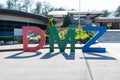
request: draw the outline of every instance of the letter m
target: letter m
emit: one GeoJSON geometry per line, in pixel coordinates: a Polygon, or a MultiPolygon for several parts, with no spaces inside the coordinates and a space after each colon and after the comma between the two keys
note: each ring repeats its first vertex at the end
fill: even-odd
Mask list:
{"type": "Polygon", "coordinates": [[[50,52],[53,52],[54,51],[54,40],[56,40],[57,43],[60,50],[60,52],[64,52],[68,42],[70,41],[71,44],[71,52],[75,52],[75,29],[74,28],[76,27],[74,25],[72,25],[68,27],[72,27],[67,31],[67,34],[65,35],[65,38],[63,42],[60,40],[60,37],[59,37],[58,32],[55,26],[52,26],[50,27],[50,52]],[[73,28],[72,28],[73,27],[73,28]]]}

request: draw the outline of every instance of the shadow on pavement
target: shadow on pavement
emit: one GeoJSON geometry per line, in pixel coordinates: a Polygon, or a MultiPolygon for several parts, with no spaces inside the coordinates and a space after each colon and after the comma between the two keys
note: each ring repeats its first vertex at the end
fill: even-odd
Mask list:
{"type": "Polygon", "coordinates": [[[7,59],[22,59],[35,57],[40,55],[42,53],[40,52],[33,52],[35,53],[31,52],[34,53],[32,55],[26,52],[21,52],[17,53],[7,57],[4,58],[7,59]],[[28,55],[23,55],[26,54],[28,55]]]}
{"type": "MultiPolygon", "coordinates": [[[[42,53],[40,52],[31,52],[33,53],[29,52],[22,52],[24,51],[18,53],[8,56],[9,57],[5,57],[5,59],[23,59],[35,57],[40,55],[42,53]]],[[[75,54],[76,53],[72,52],[69,54],[68,54],[64,52],[59,52],[55,53],[51,52],[46,53],[43,57],[39,58],[41,59],[49,59],[56,56],[60,54],[62,54],[65,59],[68,60],[74,60],[75,58],[75,54]]]]}
{"type": "MultiPolygon", "coordinates": [[[[116,58],[110,56],[104,53],[83,53],[85,59],[88,60],[116,60],[116,58]]],[[[81,58],[80,57],[80,59],[81,59],[81,58]]]]}
{"type": "Polygon", "coordinates": [[[51,58],[60,54],[62,54],[66,60],[74,60],[75,58],[75,54],[76,53],[72,52],[69,54],[68,54],[64,52],[59,52],[55,53],[51,52],[46,53],[43,57],[39,58],[41,59],[47,59],[51,58]]]}

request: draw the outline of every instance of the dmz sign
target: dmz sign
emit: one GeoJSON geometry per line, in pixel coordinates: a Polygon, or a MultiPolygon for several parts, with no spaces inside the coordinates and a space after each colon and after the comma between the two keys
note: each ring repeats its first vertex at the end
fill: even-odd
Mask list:
{"type": "MultiPolygon", "coordinates": [[[[31,26],[27,27],[29,26],[24,26],[23,29],[23,49],[25,52],[29,52],[29,51],[33,52],[38,50],[42,48],[44,46],[46,39],[44,32],[39,28],[34,26],[31,26]],[[27,34],[28,36],[28,31],[29,31],[31,30],[37,32],[41,37],[40,44],[39,42],[38,46],[34,47],[28,47],[28,41],[27,34]]],[[[66,35],[64,41],[61,41],[59,36],[58,33],[57,28],[55,26],[51,26],[50,29],[50,40],[49,38],[50,42],[50,52],[54,52],[54,40],[56,39],[60,52],[64,52],[68,42],[70,41],[71,46],[70,48],[71,52],[75,52],[75,26],[73,25],[71,25],[69,30],[68,30],[66,35]]],[[[106,27],[102,26],[98,26],[94,27],[90,26],[87,26],[83,27],[83,30],[88,31],[97,31],[97,33],[85,44],[82,48],[82,52],[106,52],[106,48],[99,48],[93,47],[95,48],[91,47],[93,48],[89,47],[96,42],[95,41],[103,35],[106,31],[106,27]]]]}

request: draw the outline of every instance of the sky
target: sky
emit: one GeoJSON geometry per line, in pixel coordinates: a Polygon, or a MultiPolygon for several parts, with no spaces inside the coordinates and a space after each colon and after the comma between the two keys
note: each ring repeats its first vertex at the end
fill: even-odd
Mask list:
{"type": "MultiPolygon", "coordinates": [[[[80,11],[89,11],[87,10],[91,11],[95,10],[99,11],[103,10],[108,9],[109,11],[116,10],[119,5],[120,7],[120,0],[80,0],[80,11]]],[[[51,3],[49,4],[51,4],[55,7],[63,7],[69,9],[73,8],[77,10],[79,10],[79,0],[37,0],[40,1],[46,1],[51,3]]]]}
{"type": "MultiPolygon", "coordinates": [[[[119,5],[120,7],[120,0],[80,0],[80,11],[89,11],[87,10],[92,11],[101,11],[106,9],[110,11],[112,11],[116,10],[119,5]]],[[[52,6],[57,8],[62,7],[68,9],[73,9],[73,8],[77,10],[79,10],[79,0],[35,0],[37,1],[41,1],[41,2],[45,1],[50,3],[52,6]]],[[[0,3],[5,3],[6,0],[1,0],[0,3]]]]}

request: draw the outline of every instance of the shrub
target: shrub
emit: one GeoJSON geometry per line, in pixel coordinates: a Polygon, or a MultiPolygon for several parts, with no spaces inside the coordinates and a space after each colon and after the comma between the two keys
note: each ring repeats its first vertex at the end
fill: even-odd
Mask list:
{"type": "Polygon", "coordinates": [[[85,39],[89,37],[89,36],[86,31],[84,31],[81,29],[76,29],[75,34],[76,32],[75,37],[75,39],[85,39]]]}
{"type": "Polygon", "coordinates": [[[4,36],[5,37],[0,37],[0,40],[2,40],[6,42],[9,41],[14,41],[14,37],[4,36]]]}
{"type": "MultiPolygon", "coordinates": [[[[94,32],[90,31],[83,31],[82,28],[78,28],[80,29],[76,29],[75,32],[75,38],[76,40],[82,42],[80,43],[84,43],[87,42],[92,36],[93,38],[94,32]]],[[[59,36],[61,40],[64,40],[65,38],[65,36],[68,30],[68,28],[65,29],[60,31],[59,32],[59,36]]]]}

